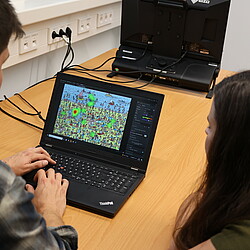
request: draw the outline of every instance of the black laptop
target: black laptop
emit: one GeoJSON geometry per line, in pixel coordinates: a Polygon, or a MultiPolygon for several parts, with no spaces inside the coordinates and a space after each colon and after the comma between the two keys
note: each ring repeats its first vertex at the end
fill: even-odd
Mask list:
{"type": "Polygon", "coordinates": [[[45,149],[50,153],[52,157],[58,163],[54,167],[57,172],[61,172],[64,177],[68,179],[70,183],[67,195],[67,204],[74,206],[108,217],[114,217],[119,210],[143,179],[145,175],[159,117],[163,101],[164,95],[137,89],[62,73],[58,72],[40,144],[45,149]]]}

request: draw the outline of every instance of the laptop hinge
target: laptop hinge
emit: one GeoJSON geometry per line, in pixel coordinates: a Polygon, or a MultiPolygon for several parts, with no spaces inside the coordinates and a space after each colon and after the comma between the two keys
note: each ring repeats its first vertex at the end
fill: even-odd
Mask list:
{"type": "MultiPolygon", "coordinates": [[[[69,152],[67,152],[62,148],[58,147],[54,147],[53,145],[45,143],[46,144],[42,144],[42,143],[39,145],[43,146],[43,145],[47,147],[51,148],[55,150],[60,150],[61,152],[61,150],[67,153],[76,155],[81,157],[85,157],[93,159],[91,160],[100,161],[100,159],[103,163],[107,164],[107,163],[109,164],[110,162],[106,160],[102,159],[98,157],[94,157],[91,155],[86,154],[82,153],[77,153],[73,151],[69,150],[67,151],[69,152]]],[[[130,166],[117,163],[113,164],[117,167],[124,167],[129,168],[134,171],[136,171],[142,174],[145,174],[145,171],[142,171],[142,170],[135,167],[132,167],[130,166]]]]}

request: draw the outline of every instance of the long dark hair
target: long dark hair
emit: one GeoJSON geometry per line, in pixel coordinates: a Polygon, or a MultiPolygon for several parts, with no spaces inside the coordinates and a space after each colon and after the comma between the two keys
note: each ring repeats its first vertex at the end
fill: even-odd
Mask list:
{"type": "Polygon", "coordinates": [[[177,220],[173,236],[177,249],[187,249],[193,247],[219,233],[226,225],[237,222],[244,219],[250,219],[250,71],[245,71],[226,78],[215,87],[214,105],[215,109],[216,131],[207,154],[207,166],[201,183],[193,198],[181,213],[177,220]],[[191,205],[195,207],[182,226],[180,222],[191,205]]]}
{"type": "Polygon", "coordinates": [[[11,35],[14,34],[16,35],[16,38],[22,37],[24,33],[20,22],[12,5],[11,5],[9,0],[0,0],[0,53],[2,53],[4,49],[6,49],[8,45],[11,35]]]}

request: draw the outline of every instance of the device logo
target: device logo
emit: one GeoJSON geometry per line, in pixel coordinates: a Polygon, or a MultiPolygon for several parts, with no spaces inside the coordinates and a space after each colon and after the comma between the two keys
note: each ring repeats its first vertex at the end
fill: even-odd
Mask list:
{"type": "Polygon", "coordinates": [[[103,206],[110,206],[114,205],[114,202],[112,201],[107,201],[103,202],[99,202],[100,205],[103,206]]]}
{"type": "Polygon", "coordinates": [[[192,3],[195,4],[198,2],[199,3],[210,4],[210,0],[191,0],[192,3]]]}

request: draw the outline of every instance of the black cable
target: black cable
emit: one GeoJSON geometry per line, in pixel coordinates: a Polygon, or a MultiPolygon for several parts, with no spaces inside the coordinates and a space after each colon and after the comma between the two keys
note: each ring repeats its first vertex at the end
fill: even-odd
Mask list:
{"type": "Polygon", "coordinates": [[[163,71],[177,64],[186,56],[187,52],[186,50],[177,61],[173,62],[173,63],[168,65],[163,68],[156,74],[155,75],[153,78],[155,81],[156,77],[156,76],[160,75],[163,71]]]}
{"type": "Polygon", "coordinates": [[[45,122],[46,120],[42,117],[41,112],[42,111],[39,111],[29,102],[20,94],[18,93],[13,94],[18,96],[26,103],[33,109],[37,112],[36,113],[41,120],[45,122]]]}
{"type": "Polygon", "coordinates": [[[42,111],[38,111],[35,107],[19,94],[17,92],[15,95],[19,96],[23,101],[27,103],[30,107],[36,111],[36,113],[30,113],[24,110],[18,106],[4,95],[5,100],[12,104],[14,106],[23,113],[27,115],[33,116],[37,116],[36,115],[44,122],[45,122],[45,119],[42,117],[41,112],[42,111]]]}
{"type": "MultiPolygon", "coordinates": [[[[140,55],[137,59],[136,57],[134,61],[138,61],[142,59],[145,55],[147,51],[150,44],[149,42],[148,42],[146,47],[142,54],[143,55],[140,55]]],[[[122,59],[123,59],[123,58],[122,57],[122,59]]]]}
{"type": "MultiPolygon", "coordinates": [[[[78,65],[72,65],[64,69],[65,70],[67,70],[75,67],[79,67],[83,69],[83,70],[90,71],[96,71],[100,68],[102,67],[108,62],[113,59],[115,59],[118,57],[111,57],[106,60],[100,65],[92,69],[85,68],[84,66],[78,65]]],[[[108,70],[109,72],[111,71],[109,70],[108,70]]]]}
{"type": "Polygon", "coordinates": [[[186,56],[187,52],[186,50],[177,61],[173,62],[173,63],[166,66],[162,69],[156,74],[155,74],[149,82],[139,87],[136,88],[141,88],[146,86],[152,83],[156,78],[158,76],[165,70],[177,64],[186,56]]]}
{"type": "Polygon", "coordinates": [[[158,73],[154,75],[150,81],[143,85],[138,87],[134,87],[136,88],[139,89],[137,88],[142,88],[150,84],[155,80],[157,76],[161,74],[162,72],[168,68],[169,68],[177,64],[178,63],[186,56],[187,52],[186,50],[177,61],[173,62],[173,63],[166,66],[162,69],[158,73]]]}
{"type": "Polygon", "coordinates": [[[65,33],[62,29],[60,29],[59,34],[61,37],[66,36],[69,40],[70,41],[66,42],[68,46],[67,49],[66,53],[61,66],[61,71],[62,73],[65,69],[65,68],[69,67],[72,62],[73,62],[74,58],[74,52],[72,46],[71,39],[72,35],[72,31],[68,26],[65,33]],[[71,58],[68,64],[65,67],[64,65],[67,59],[70,54],[71,52],[71,58]]]}
{"type": "MultiPolygon", "coordinates": [[[[112,73],[117,71],[109,70],[102,70],[90,69],[86,68],[81,65],[72,65],[70,66],[69,67],[64,69],[63,71],[72,70],[77,70],[75,69],[79,70],[79,72],[81,72],[80,70],[82,70],[83,73],[85,71],[103,72],[107,72],[112,73]],[[80,69],[77,69],[78,66],[80,69]]],[[[141,71],[136,70],[132,71],[119,71],[119,73],[123,74],[127,73],[125,74],[143,73],[148,73],[148,71],[144,70],[146,71],[141,71]]]]}
{"type": "Polygon", "coordinates": [[[138,87],[133,87],[137,89],[145,87],[152,83],[155,79],[156,78],[152,78],[150,81],[138,87]]]}
{"type": "Polygon", "coordinates": [[[113,59],[116,59],[118,57],[111,57],[106,60],[100,65],[92,69],[92,71],[94,71],[102,67],[108,62],[113,59]]]}
{"type": "Polygon", "coordinates": [[[22,122],[26,124],[34,127],[40,130],[43,130],[43,128],[37,126],[26,121],[12,115],[6,111],[4,110],[0,107],[0,111],[1,111],[8,116],[14,119],[22,122]]]}
{"type": "Polygon", "coordinates": [[[66,53],[63,60],[61,67],[61,71],[63,71],[65,67],[64,65],[69,55],[71,50],[70,49],[70,45],[68,44],[66,53]]]}
{"type": "Polygon", "coordinates": [[[140,77],[134,80],[126,81],[117,81],[111,80],[96,76],[84,71],[77,69],[73,68],[71,69],[66,70],[66,71],[70,70],[68,71],[72,70],[70,71],[76,71],[80,73],[82,73],[97,79],[103,81],[107,82],[120,83],[132,83],[137,81],[141,79],[142,75],[141,73],[140,77]]]}
{"type": "Polygon", "coordinates": [[[67,65],[64,67],[66,68],[70,66],[73,61],[75,56],[74,51],[71,45],[69,45],[70,50],[72,55],[71,54],[71,59],[67,65]]]}
{"type": "MultiPolygon", "coordinates": [[[[8,98],[4,95],[5,100],[12,104],[14,106],[23,113],[28,115],[33,116],[37,115],[44,123],[45,121],[45,120],[42,116],[40,111],[39,111],[30,103],[20,94],[18,93],[14,94],[18,96],[33,109],[37,112],[35,113],[31,113],[24,110],[18,106],[8,98]]],[[[12,115],[6,111],[1,108],[0,109],[4,114],[5,114],[14,119],[29,125],[41,130],[43,130],[44,129],[37,126],[19,118],[13,115],[12,115]]]]}

